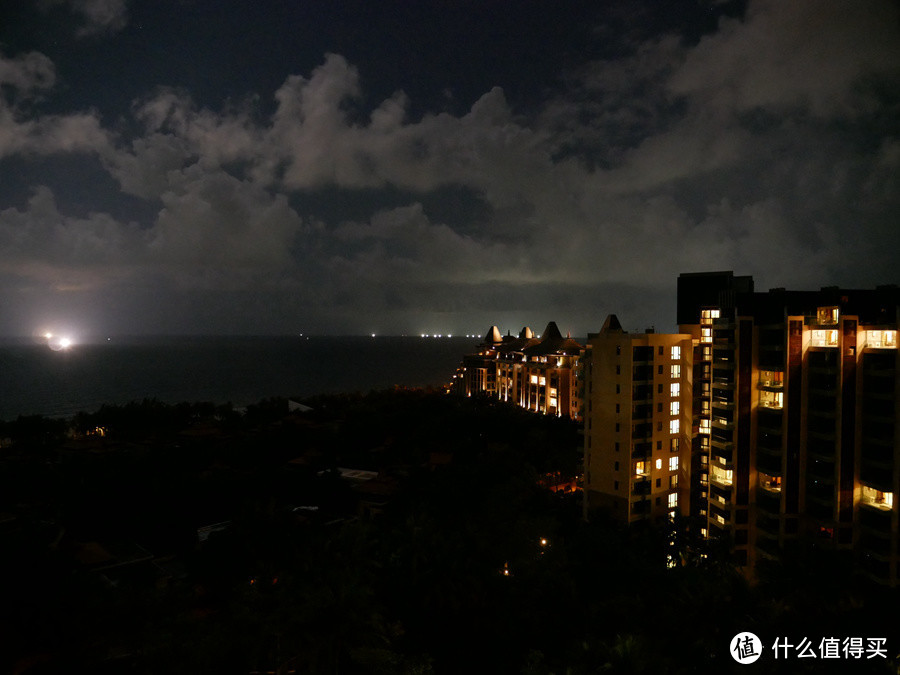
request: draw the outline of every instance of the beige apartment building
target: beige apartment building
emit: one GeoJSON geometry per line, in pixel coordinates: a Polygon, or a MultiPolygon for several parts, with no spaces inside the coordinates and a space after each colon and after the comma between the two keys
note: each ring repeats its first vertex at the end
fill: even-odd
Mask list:
{"type": "Polygon", "coordinates": [[[609,315],[599,333],[590,335],[583,360],[584,404],[584,508],[586,517],[594,509],[602,509],[624,524],[646,519],[661,522],[676,515],[687,516],[690,508],[691,386],[693,353],[691,336],[686,334],[626,333],[615,315],[609,315]]]}

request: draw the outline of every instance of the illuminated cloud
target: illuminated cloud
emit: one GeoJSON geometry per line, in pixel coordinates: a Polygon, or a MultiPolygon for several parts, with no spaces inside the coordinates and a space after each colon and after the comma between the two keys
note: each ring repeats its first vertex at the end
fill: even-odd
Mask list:
{"type": "MultiPolygon", "coordinates": [[[[885,1],[848,5],[754,0],[690,39],[674,30],[597,31],[615,47],[606,56],[575,64],[527,106],[505,86],[486,86],[462,106],[447,95],[428,106],[405,81],[379,83],[380,66],[331,51],[270,78],[267,91],[251,87],[216,98],[176,81],[151,80],[113,116],[91,105],[48,106],[68,88],[62,66],[36,50],[0,59],[0,161],[37,162],[64,157],[95,167],[117,199],[67,198],[65,178],[26,185],[0,204],[0,242],[9,254],[0,265],[0,277],[51,289],[59,289],[63,269],[80,289],[107,288],[122,296],[169,298],[172,319],[187,322],[200,304],[207,324],[234,331],[237,324],[289,326],[292,316],[317,317],[323,327],[371,326],[368,315],[388,316],[417,333],[415,316],[450,313],[466,326],[465,315],[532,311],[579,318],[574,330],[597,330],[599,318],[612,311],[646,325],[672,320],[671,295],[677,273],[715,268],[756,275],[760,286],[870,285],[896,281],[900,121],[895,114],[900,95],[900,35],[896,5],[885,1]]],[[[125,2],[72,4],[108,31],[125,26],[125,2]]]]}

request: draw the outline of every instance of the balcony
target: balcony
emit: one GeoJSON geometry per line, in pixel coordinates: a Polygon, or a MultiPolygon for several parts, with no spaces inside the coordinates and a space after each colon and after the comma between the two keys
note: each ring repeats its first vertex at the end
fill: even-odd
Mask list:
{"type": "Polygon", "coordinates": [[[731,504],[732,496],[732,491],[730,485],[720,485],[713,481],[710,485],[710,491],[709,498],[711,502],[714,502],[724,506],[727,506],[731,504]]]}
{"type": "Polygon", "coordinates": [[[780,513],[781,497],[781,492],[763,487],[759,487],[756,494],[757,508],[761,509],[771,514],[776,515],[780,513]]]}
{"type": "Polygon", "coordinates": [[[861,527],[878,532],[886,533],[890,532],[892,515],[891,511],[876,507],[872,505],[860,501],[859,516],[859,523],[861,527]]]}
{"type": "Polygon", "coordinates": [[[876,349],[897,349],[897,330],[870,330],[866,332],[866,347],[876,349]]]}
{"type": "Polygon", "coordinates": [[[762,390],[777,392],[778,391],[783,391],[783,373],[770,371],[762,371],[758,384],[758,388],[762,390]]]}
{"type": "Polygon", "coordinates": [[[756,469],[764,474],[774,475],[781,473],[782,469],[783,459],[781,455],[762,451],[758,448],[759,451],[756,457],[756,469]]]}
{"type": "Polygon", "coordinates": [[[810,347],[831,348],[837,348],[839,345],[839,331],[836,329],[821,330],[823,329],[813,329],[810,342],[810,347]]]}
{"type": "MultiPolygon", "coordinates": [[[[719,434],[710,434],[710,446],[730,451],[733,450],[734,445],[733,440],[730,434],[725,434],[719,433],[719,434]]],[[[722,432],[721,428],[716,427],[716,430],[722,432]]]]}
{"type": "Polygon", "coordinates": [[[634,496],[646,496],[650,495],[652,487],[651,481],[648,475],[644,475],[640,476],[636,476],[633,482],[631,494],[634,496]]]}
{"type": "Polygon", "coordinates": [[[709,463],[718,465],[724,469],[733,469],[733,454],[730,452],[723,452],[717,449],[712,450],[709,463]]]}
{"type": "Polygon", "coordinates": [[[734,429],[734,423],[730,420],[724,417],[720,416],[714,416],[711,422],[712,427],[715,429],[719,429],[723,430],[730,431],[734,429]]]}
{"type": "Polygon", "coordinates": [[[651,507],[651,501],[647,499],[643,499],[639,501],[632,502],[631,507],[631,515],[634,516],[646,515],[650,513],[651,507]]]}
{"type": "Polygon", "coordinates": [[[877,487],[872,487],[867,485],[863,485],[861,490],[860,505],[883,512],[890,513],[893,508],[893,492],[887,491],[883,491],[877,487]]]}
{"type": "Polygon", "coordinates": [[[731,522],[731,516],[730,511],[726,508],[722,508],[717,502],[710,498],[709,507],[710,522],[714,521],[721,525],[724,525],[731,522]]]}
{"type": "Polygon", "coordinates": [[[712,482],[724,489],[730,490],[733,483],[733,470],[720,468],[718,465],[713,465],[709,477],[712,482]]]}

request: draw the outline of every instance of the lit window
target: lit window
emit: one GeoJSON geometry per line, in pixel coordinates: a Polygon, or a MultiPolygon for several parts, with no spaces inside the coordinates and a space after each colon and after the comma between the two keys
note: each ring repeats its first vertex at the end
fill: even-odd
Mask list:
{"type": "Polygon", "coordinates": [[[704,327],[705,328],[701,328],[701,343],[712,343],[712,329],[704,327]]]}
{"type": "Polygon", "coordinates": [[[897,349],[897,331],[893,330],[871,330],[867,332],[867,346],[875,348],[886,348],[897,349]]]}
{"type": "Polygon", "coordinates": [[[670,420],[670,425],[669,434],[675,434],[679,433],[680,426],[680,422],[677,418],[673,420],[670,420]]]}
{"type": "Polygon", "coordinates": [[[680,397],[680,383],[676,382],[675,383],[671,383],[670,388],[670,397],[680,397]]]}
{"type": "Polygon", "coordinates": [[[765,387],[783,387],[783,383],[784,373],[779,371],[774,371],[764,370],[760,372],[759,385],[765,387]]]}
{"type": "Polygon", "coordinates": [[[676,508],[678,504],[678,497],[677,493],[672,493],[668,495],[668,508],[676,508]]]}
{"type": "Polygon", "coordinates": [[[542,377],[539,378],[539,385],[541,386],[545,386],[546,384],[546,378],[542,376],[542,377]]]}
{"type": "Polygon", "coordinates": [[[701,324],[711,324],[715,318],[719,318],[720,314],[720,310],[716,309],[710,310],[701,310],[701,324]]]}
{"type": "Polygon", "coordinates": [[[811,346],[825,346],[832,347],[838,345],[838,331],[833,329],[829,330],[823,330],[820,329],[812,331],[811,346]]]}
{"type": "Polygon", "coordinates": [[[675,457],[669,457],[669,471],[677,471],[679,466],[679,459],[676,455],[675,457]]]}
{"type": "Polygon", "coordinates": [[[670,476],[669,483],[669,485],[671,489],[677,488],[678,484],[678,474],[670,476]]]}
{"type": "Polygon", "coordinates": [[[671,356],[672,360],[680,360],[681,356],[681,346],[671,346],[671,356]]]}
{"type": "Polygon", "coordinates": [[[670,439],[670,451],[673,452],[677,452],[679,449],[679,438],[675,437],[675,438],[670,439]]]}
{"type": "Polygon", "coordinates": [[[886,510],[892,509],[893,504],[893,492],[883,492],[867,486],[862,486],[861,502],[886,510]]]}
{"type": "Polygon", "coordinates": [[[549,403],[551,407],[556,407],[557,405],[557,398],[555,397],[550,397],[549,403]]]}
{"type": "Polygon", "coordinates": [[[699,432],[702,434],[710,434],[711,424],[710,419],[700,419],[700,425],[699,432]]]}
{"type": "Polygon", "coordinates": [[[711,479],[716,482],[726,485],[732,485],[733,481],[733,470],[726,470],[714,465],[711,469],[711,479]]]}
{"type": "Polygon", "coordinates": [[[638,461],[635,465],[635,473],[639,476],[645,475],[648,473],[647,464],[645,461],[638,461]]]}
{"type": "Polygon", "coordinates": [[[777,491],[781,491],[782,478],[779,476],[770,475],[760,472],[759,475],[760,486],[768,490],[777,491]]]}
{"type": "Polygon", "coordinates": [[[835,306],[830,307],[819,307],[817,310],[817,323],[820,325],[832,325],[837,323],[839,318],[839,308],[835,306]]]}
{"type": "Polygon", "coordinates": [[[676,364],[671,366],[671,378],[676,379],[680,378],[681,374],[681,366],[676,364]]]}
{"type": "Polygon", "coordinates": [[[657,470],[661,470],[662,468],[662,461],[661,459],[657,459],[655,465],[656,463],[656,468],[657,470]]]}
{"type": "Polygon", "coordinates": [[[670,403],[670,415],[677,416],[680,411],[680,404],[677,400],[670,403]]]}
{"type": "Polygon", "coordinates": [[[776,409],[783,409],[783,392],[760,391],[760,405],[766,407],[776,409]]]}
{"type": "Polygon", "coordinates": [[[537,375],[531,375],[530,380],[531,384],[537,384],[538,382],[538,380],[537,375]]]}

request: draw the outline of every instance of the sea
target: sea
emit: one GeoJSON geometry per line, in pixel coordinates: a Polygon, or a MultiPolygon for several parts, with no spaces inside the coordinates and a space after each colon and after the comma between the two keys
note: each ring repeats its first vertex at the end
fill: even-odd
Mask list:
{"type": "Polygon", "coordinates": [[[106,338],[53,351],[45,342],[34,340],[5,340],[0,343],[0,420],[12,421],[19,416],[38,415],[65,419],[81,411],[94,412],[105,404],[123,404],[148,398],[168,403],[189,402],[231,403],[238,408],[271,397],[302,398],[324,393],[363,392],[394,387],[439,387],[450,381],[461,359],[480,341],[476,338],[457,337],[307,336],[275,337],[187,337],[106,338]]]}

